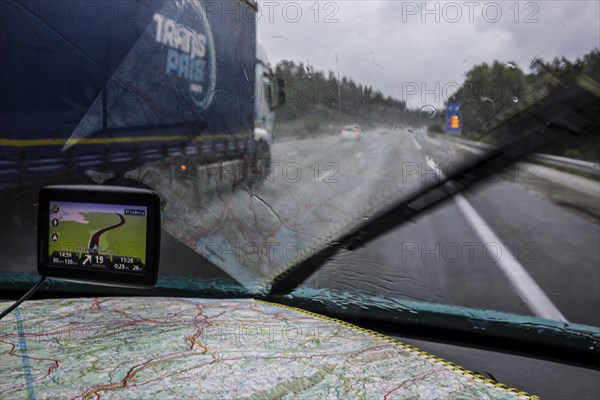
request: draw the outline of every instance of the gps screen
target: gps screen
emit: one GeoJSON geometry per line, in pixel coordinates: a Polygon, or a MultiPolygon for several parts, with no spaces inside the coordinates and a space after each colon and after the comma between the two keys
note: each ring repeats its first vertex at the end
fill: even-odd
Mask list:
{"type": "Polygon", "coordinates": [[[135,273],[143,273],[146,263],[146,251],[147,207],[110,204],[83,203],[59,201],[49,201],[48,237],[48,258],[47,262],[49,266],[56,266],[135,273]]]}

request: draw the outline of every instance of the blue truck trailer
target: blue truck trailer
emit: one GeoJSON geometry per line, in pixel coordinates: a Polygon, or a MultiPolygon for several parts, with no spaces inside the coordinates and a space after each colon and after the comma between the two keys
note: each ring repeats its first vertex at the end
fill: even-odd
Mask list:
{"type": "Polygon", "coordinates": [[[248,175],[266,173],[255,169],[269,159],[273,133],[264,136],[264,123],[256,130],[256,120],[271,120],[276,101],[283,102],[282,87],[278,99],[273,100],[272,72],[262,67],[257,75],[257,65],[265,65],[256,55],[256,3],[246,0],[227,0],[215,2],[195,0],[147,0],[119,2],[84,0],[60,0],[49,2],[34,0],[2,1],[0,13],[0,90],[0,190],[46,182],[67,182],[89,171],[107,171],[117,176],[148,163],[184,155],[202,164],[235,160],[248,167],[248,175]],[[268,119],[256,113],[263,109],[258,102],[267,102],[268,119]],[[265,83],[270,86],[268,95],[263,92],[265,83]]]}

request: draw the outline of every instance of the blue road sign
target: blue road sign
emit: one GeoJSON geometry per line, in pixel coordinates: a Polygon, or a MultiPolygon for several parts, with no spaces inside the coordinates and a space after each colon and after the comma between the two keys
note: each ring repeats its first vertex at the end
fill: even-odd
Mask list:
{"type": "Polygon", "coordinates": [[[460,111],[461,103],[448,103],[446,109],[445,130],[447,134],[460,134],[462,129],[462,117],[460,111]]]}

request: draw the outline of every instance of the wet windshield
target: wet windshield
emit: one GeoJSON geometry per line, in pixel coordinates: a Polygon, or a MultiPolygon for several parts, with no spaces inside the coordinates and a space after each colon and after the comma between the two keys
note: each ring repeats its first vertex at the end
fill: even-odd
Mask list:
{"type": "MultiPolygon", "coordinates": [[[[156,189],[161,198],[163,238],[157,294],[229,297],[264,294],[283,281],[279,295],[303,296],[367,307],[407,307],[428,304],[474,308],[600,327],[600,210],[598,104],[600,73],[599,2],[281,2],[223,1],[47,2],[29,1],[2,2],[0,145],[0,268],[2,290],[21,288],[35,276],[37,195],[39,188],[56,182],[140,186],[156,189]],[[456,190],[425,191],[512,144],[516,149],[504,153],[506,161],[523,150],[529,157],[509,167],[484,176],[483,182],[430,210],[430,197],[445,198],[456,190]],[[288,274],[314,254],[324,255],[306,267],[303,277],[288,274]],[[377,228],[385,218],[402,224],[377,228]],[[342,240],[354,234],[352,247],[342,240]]],[[[483,166],[452,181],[469,187],[483,166]]],[[[94,294],[93,287],[62,283],[61,289],[94,294]]]]}

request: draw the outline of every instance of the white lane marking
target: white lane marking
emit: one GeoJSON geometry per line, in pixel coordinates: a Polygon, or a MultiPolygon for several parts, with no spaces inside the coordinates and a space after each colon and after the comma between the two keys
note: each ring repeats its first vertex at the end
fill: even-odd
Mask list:
{"type": "Polygon", "coordinates": [[[501,255],[497,263],[500,268],[511,282],[519,295],[530,308],[534,312],[540,317],[564,322],[568,322],[562,314],[525,269],[514,257],[510,251],[493,232],[491,229],[462,195],[458,194],[455,198],[456,203],[470,224],[484,243],[495,243],[499,248],[501,255]]]}
{"type": "Polygon", "coordinates": [[[412,139],[414,143],[418,150],[422,150],[422,147],[421,146],[414,137],[412,139]]]}
{"type": "Polygon", "coordinates": [[[330,174],[332,172],[330,171],[326,171],[324,172],[317,177],[317,182],[322,182],[324,178],[330,174]]]}
{"type": "MultiPolygon", "coordinates": [[[[497,263],[499,267],[509,280],[520,297],[531,310],[537,315],[543,318],[564,322],[568,322],[564,316],[525,269],[514,257],[510,251],[494,233],[489,226],[470,204],[465,197],[457,193],[454,197],[455,202],[471,226],[475,231],[483,243],[494,243],[499,249],[500,257],[497,263]]],[[[440,177],[444,176],[435,163],[431,158],[427,157],[427,164],[437,172],[440,177]]]]}
{"type": "Polygon", "coordinates": [[[429,136],[429,134],[426,134],[421,137],[423,137],[427,140],[433,143],[439,144],[437,143],[439,142],[435,139],[429,136]]]}

